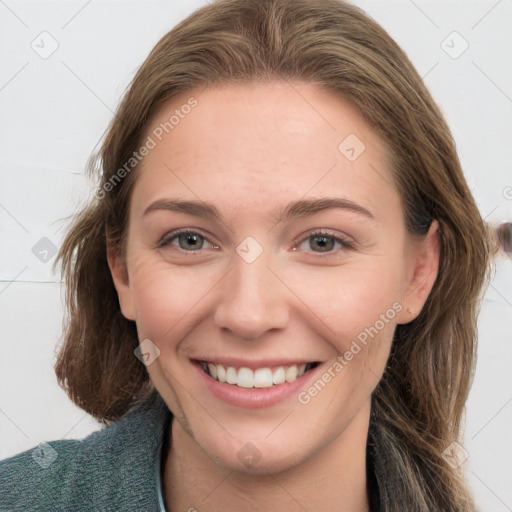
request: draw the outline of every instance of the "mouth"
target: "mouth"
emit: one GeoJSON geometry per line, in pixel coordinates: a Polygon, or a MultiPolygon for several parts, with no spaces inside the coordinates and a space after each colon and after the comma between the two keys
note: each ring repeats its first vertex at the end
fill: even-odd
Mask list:
{"type": "Polygon", "coordinates": [[[257,388],[259,389],[276,387],[287,383],[291,383],[303,376],[308,372],[314,369],[321,363],[317,362],[281,365],[272,367],[261,367],[253,369],[244,366],[236,367],[208,361],[196,361],[205,373],[213,379],[221,383],[245,389],[257,388]]]}

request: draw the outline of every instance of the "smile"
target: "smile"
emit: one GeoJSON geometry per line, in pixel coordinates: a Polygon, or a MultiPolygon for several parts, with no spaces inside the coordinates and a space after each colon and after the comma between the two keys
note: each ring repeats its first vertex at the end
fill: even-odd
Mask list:
{"type": "Polygon", "coordinates": [[[287,383],[292,383],[309,371],[317,367],[319,363],[315,362],[304,364],[295,364],[278,366],[274,368],[266,367],[257,368],[253,370],[247,367],[243,367],[238,368],[217,363],[200,361],[200,364],[205,373],[217,381],[223,383],[247,389],[254,388],[268,388],[278,386],[287,383]]]}

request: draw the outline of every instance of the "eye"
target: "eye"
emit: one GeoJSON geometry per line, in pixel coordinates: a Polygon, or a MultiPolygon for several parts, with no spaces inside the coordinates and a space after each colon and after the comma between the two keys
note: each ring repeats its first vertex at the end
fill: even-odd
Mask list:
{"type": "Polygon", "coordinates": [[[174,231],[166,235],[158,245],[158,248],[160,248],[172,245],[184,251],[191,252],[199,251],[205,248],[205,244],[209,244],[213,249],[217,249],[218,246],[211,244],[205,236],[195,231],[189,230],[174,231]]]}
{"type": "MultiPolygon", "coordinates": [[[[355,244],[352,242],[342,237],[333,234],[327,231],[321,230],[309,234],[306,238],[299,239],[298,242],[301,242],[299,248],[308,251],[308,249],[318,253],[325,253],[329,256],[338,254],[341,250],[346,249],[351,250],[355,249],[355,244]],[[338,246],[338,250],[333,250],[337,246],[338,246]]],[[[296,250],[295,246],[293,250],[296,250]]]]}
{"type": "MultiPolygon", "coordinates": [[[[355,249],[355,244],[344,238],[333,234],[327,231],[321,230],[309,234],[306,238],[299,239],[295,243],[300,242],[299,248],[308,252],[308,250],[319,253],[324,253],[328,256],[337,254],[344,249],[355,249]],[[334,249],[338,246],[337,250],[334,249]]],[[[182,230],[169,233],[164,237],[158,245],[158,249],[171,245],[183,251],[193,253],[206,249],[205,245],[209,245],[211,249],[218,249],[218,246],[209,242],[207,238],[199,232],[191,230],[182,230]]],[[[295,246],[292,250],[296,250],[295,246]]]]}

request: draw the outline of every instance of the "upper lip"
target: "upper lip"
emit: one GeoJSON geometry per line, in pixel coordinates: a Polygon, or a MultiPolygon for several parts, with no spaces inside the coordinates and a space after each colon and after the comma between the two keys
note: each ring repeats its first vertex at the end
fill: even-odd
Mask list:
{"type": "Polygon", "coordinates": [[[277,367],[282,366],[290,366],[295,365],[300,366],[301,364],[316,363],[321,362],[317,359],[296,359],[292,360],[288,359],[263,359],[251,360],[233,357],[217,357],[213,356],[207,358],[203,357],[191,358],[198,362],[203,362],[216,364],[220,364],[226,367],[232,366],[230,367],[240,368],[244,367],[252,369],[277,367]]]}

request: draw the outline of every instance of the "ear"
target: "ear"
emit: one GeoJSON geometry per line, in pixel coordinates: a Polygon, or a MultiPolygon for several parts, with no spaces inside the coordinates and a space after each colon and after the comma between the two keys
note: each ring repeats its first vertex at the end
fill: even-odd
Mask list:
{"type": "Polygon", "coordinates": [[[118,248],[107,236],[107,257],[108,263],[114,284],[118,295],[121,311],[125,318],[135,321],[136,317],[135,310],[130,287],[126,259],[120,255],[118,248]]]}
{"type": "Polygon", "coordinates": [[[420,313],[432,289],[438,274],[440,254],[440,242],[439,225],[437,220],[433,220],[426,236],[417,242],[413,242],[407,256],[407,274],[406,285],[401,302],[403,307],[398,317],[397,324],[405,324],[410,322],[416,318],[420,313]]]}

